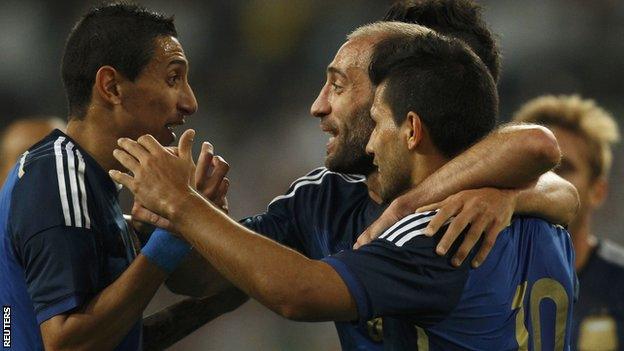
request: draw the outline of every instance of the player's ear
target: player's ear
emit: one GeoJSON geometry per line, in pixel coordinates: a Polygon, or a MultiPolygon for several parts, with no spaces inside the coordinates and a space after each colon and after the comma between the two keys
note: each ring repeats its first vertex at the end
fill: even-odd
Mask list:
{"type": "Polygon", "coordinates": [[[102,66],[97,71],[94,84],[93,95],[97,94],[99,100],[112,105],[117,105],[121,103],[121,94],[119,85],[121,76],[112,66],[102,66]]]}
{"type": "Polygon", "coordinates": [[[415,149],[421,141],[423,136],[423,127],[422,122],[419,116],[416,112],[410,111],[407,115],[406,121],[404,123],[408,149],[411,150],[415,149]]]}
{"type": "Polygon", "coordinates": [[[606,199],[608,192],[608,182],[605,176],[599,176],[590,186],[589,202],[592,208],[596,208],[601,206],[606,199]]]}

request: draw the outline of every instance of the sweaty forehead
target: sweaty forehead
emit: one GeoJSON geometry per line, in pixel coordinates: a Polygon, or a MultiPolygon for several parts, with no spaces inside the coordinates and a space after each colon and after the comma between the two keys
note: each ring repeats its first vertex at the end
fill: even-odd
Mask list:
{"type": "Polygon", "coordinates": [[[158,62],[168,61],[174,58],[186,58],[184,51],[182,47],[177,38],[170,36],[161,36],[156,38],[154,42],[155,46],[154,51],[154,57],[158,62]]]}

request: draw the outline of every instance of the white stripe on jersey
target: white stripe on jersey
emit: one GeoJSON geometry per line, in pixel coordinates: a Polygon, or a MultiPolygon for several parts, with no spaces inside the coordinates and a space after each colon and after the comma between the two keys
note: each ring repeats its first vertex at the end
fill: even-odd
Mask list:
{"type": "Polygon", "coordinates": [[[80,204],[79,199],[79,192],[76,173],[75,159],[73,149],[74,146],[72,142],[68,142],[65,147],[66,149],[68,168],[70,182],[70,186],[72,198],[72,204],[74,212],[75,227],[82,227],[82,217],[80,204]]]}
{"type": "Polygon", "coordinates": [[[423,213],[415,213],[407,216],[397,222],[382,233],[378,238],[382,239],[389,235],[398,227],[404,224],[411,219],[412,219],[417,216],[426,216],[422,218],[428,218],[428,220],[430,220],[429,216],[433,215],[438,211],[436,210],[432,211],[423,213]]]}
{"type": "MultiPolygon", "coordinates": [[[[386,239],[386,240],[391,241],[395,240],[398,236],[407,232],[408,232],[414,228],[421,225],[426,224],[431,220],[431,216],[427,216],[427,217],[420,218],[411,222],[403,220],[401,222],[406,225],[397,230],[387,238],[386,239]]],[[[417,215],[411,215],[405,218],[411,217],[409,218],[412,219],[417,215]]]]}
{"type": "Polygon", "coordinates": [[[417,213],[407,216],[398,222],[379,236],[380,239],[384,239],[395,244],[396,246],[401,247],[407,242],[417,236],[424,234],[424,230],[428,224],[437,212],[437,210],[424,213],[417,213]],[[413,229],[417,227],[421,227],[415,230],[413,229]],[[398,237],[400,239],[395,242],[398,237]]]}
{"type": "Polygon", "coordinates": [[[56,161],[56,166],[57,176],[59,191],[63,212],[65,223],[65,225],[70,226],[72,225],[70,211],[68,202],[66,186],[64,174],[65,173],[63,163],[63,151],[61,147],[62,142],[65,140],[65,137],[60,137],[55,141],[54,146],[56,161]]]}
{"type": "Polygon", "coordinates": [[[309,176],[305,176],[300,178],[291,184],[295,185],[290,192],[286,193],[288,194],[278,196],[271,201],[268,206],[271,206],[274,202],[294,196],[294,195],[298,189],[305,185],[321,184],[325,176],[330,174],[334,174],[340,176],[344,180],[349,183],[359,183],[365,181],[365,177],[361,177],[361,179],[356,179],[353,175],[349,175],[340,173],[332,172],[323,167],[313,170],[311,173],[322,168],[324,170],[314,175],[309,176]]]}
{"type": "Polygon", "coordinates": [[[407,242],[413,238],[417,236],[425,234],[424,233],[424,229],[426,228],[423,228],[416,231],[411,232],[404,236],[399,240],[395,243],[396,246],[401,247],[407,242]]]}
{"type": "Polygon", "coordinates": [[[29,153],[29,151],[27,151],[22,154],[22,155],[19,162],[18,177],[18,178],[22,178],[25,173],[24,171],[24,167],[26,158],[29,153]]]}
{"type": "Polygon", "coordinates": [[[81,196],[82,204],[82,213],[85,219],[85,228],[90,229],[90,217],[88,211],[87,199],[87,195],[84,178],[85,176],[85,163],[82,155],[78,149],[74,150],[76,152],[79,164],[78,169],[78,178],[81,196]]]}

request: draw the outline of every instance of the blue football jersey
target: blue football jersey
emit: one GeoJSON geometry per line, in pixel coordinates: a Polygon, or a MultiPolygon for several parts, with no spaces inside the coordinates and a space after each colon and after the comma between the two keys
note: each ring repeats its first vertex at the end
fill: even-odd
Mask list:
{"type": "Polygon", "coordinates": [[[607,351],[624,350],[624,248],[608,240],[601,240],[583,268],[579,270],[578,275],[580,286],[578,301],[574,308],[573,349],[578,350],[607,351]]]}
{"type": "MultiPolygon", "coordinates": [[[[0,193],[0,269],[3,282],[0,286],[0,300],[3,306],[9,306],[11,321],[11,348],[17,350],[43,350],[39,324],[57,315],[67,313],[82,306],[121,275],[137,254],[137,242],[127,226],[118,203],[118,190],[108,175],[89,154],[61,131],[56,130],[25,152],[11,172],[0,193]]],[[[138,321],[120,344],[116,350],[141,350],[141,325],[138,321]]]]}
{"type": "Polygon", "coordinates": [[[572,322],[572,307],[575,298],[576,280],[574,269],[574,256],[569,235],[564,229],[535,218],[523,217],[515,218],[509,227],[502,232],[487,259],[478,269],[470,269],[467,263],[457,269],[451,267],[449,259],[435,254],[435,248],[443,230],[432,238],[422,234],[434,212],[407,216],[384,232],[378,239],[356,251],[346,250],[324,259],[342,278],[356,301],[361,326],[373,318],[382,317],[378,329],[382,332],[385,350],[568,350],[572,322]]]}
{"type": "MultiPolygon", "coordinates": [[[[270,203],[265,213],[240,220],[243,225],[282,244],[290,247],[313,259],[321,259],[342,250],[351,249],[358,235],[380,215],[384,209],[370,199],[364,177],[332,172],[322,167],[312,171],[292,184],[285,195],[279,196],[270,203]]],[[[346,350],[377,350],[383,348],[380,340],[375,337],[374,328],[354,323],[337,322],[336,325],[342,348],[346,350]]]]}

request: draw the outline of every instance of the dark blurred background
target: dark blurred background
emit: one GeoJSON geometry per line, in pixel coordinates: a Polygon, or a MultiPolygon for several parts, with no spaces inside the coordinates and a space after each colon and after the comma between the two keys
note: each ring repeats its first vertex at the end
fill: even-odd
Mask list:
{"type": "MultiPolygon", "coordinates": [[[[232,217],[239,218],[262,211],[272,198],[284,192],[293,180],[323,163],[325,136],[318,127],[319,121],[309,116],[309,108],[324,81],[324,70],[349,32],[357,26],[380,18],[391,1],[378,0],[320,1],[307,0],[167,1],[142,1],[146,7],[175,16],[180,38],[191,64],[190,77],[200,108],[187,125],[196,129],[200,138],[213,142],[217,151],[231,163],[230,205],[232,217]]],[[[491,0],[482,2],[486,20],[498,37],[503,55],[503,74],[500,82],[501,120],[506,121],[524,101],[543,94],[577,93],[594,99],[613,114],[621,124],[624,113],[624,2],[613,0],[491,0]]],[[[31,115],[54,115],[65,117],[67,112],[59,70],[64,40],[74,23],[96,1],[31,1],[1,0],[0,5],[0,120],[2,128],[15,119],[31,115]]],[[[209,324],[171,349],[176,350],[339,350],[337,335],[331,323],[297,323],[283,320],[255,302],[249,302],[240,309],[209,324]]],[[[611,193],[596,221],[597,234],[624,244],[622,211],[624,191],[619,185],[624,177],[624,145],[616,147],[611,180],[611,193]]],[[[152,312],[179,298],[161,290],[147,312],[152,312]]]]}

